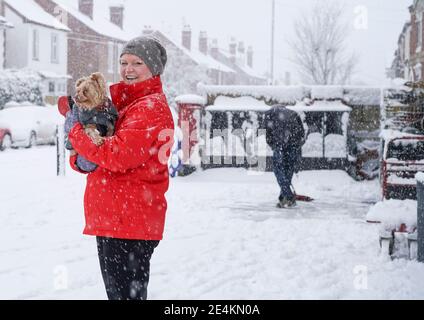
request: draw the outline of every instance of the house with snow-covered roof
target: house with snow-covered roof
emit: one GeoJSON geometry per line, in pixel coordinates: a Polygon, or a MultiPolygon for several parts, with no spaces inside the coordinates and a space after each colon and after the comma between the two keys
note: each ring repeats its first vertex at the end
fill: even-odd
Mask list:
{"type": "MultiPolygon", "coordinates": [[[[190,33],[190,40],[187,42],[187,25],[182,32],[182,41],[180,42],[171,35],[166,33],[166,32],[154,29],[150,26],[145,26],[142,32],[143,35],[154,37],[160,41],[167,49],[172,48],[168,55],[170,55],[173,49],[184,57],[184,62],[195,66],[199,66],[203,68],[210,79],[212,84],[220,85],[224,85],[233,83],[236,73],[236,71],[214,59],[206,53],[203,49],[205,45],[202,38],[204,33],[201,33],[199,37],[199,47],[192,46],[191,39],[191,30],[190,33]]],[[[195,90],[196,86],[200,79],[193,79],[193,91],[195,90]]],[[[173,58],[171,55],[169,59],[173,58]]]]}
{"type": "MultiPolygon", "coordinates": [[[[203,31],[199,35],[199,41],[198,50],[202,55],[207,57],[232,70],[232,73],[228,80],[224,82],[215,81],[215,84],[248,85],[264,85],[267,83],[267,79],[256,72],[253,68],[253,49],[250,45],[246,52],[244,43],[240,41],[238,48],[231,43],[230,46],[230,53],[218,47],[218,41],[215,39],[211,41],[208,37],[207,33],[203,31]]],[[[190,26],[186,25],[183,30],[182,37],[183,46],[191,52],[193,51],[191,43],[192,34],[190,26]]]]}
{"type": "Polygon", "coordinates": [[[54,103],[56,98],[61,95],[66,94],[66,87],[68,78],[67,61],[67,37],[70,30],[67,26],[61,23],[44,11],[42,7],[32,0],[3,0],[2,5],[2,11],[6,20],[13,24],[14,28],[7,28],[5,32],[5,68],[12,69],[28,69],[38,72],[42,78],[42,93],[47,103],[54,103]]]}
{"type": "Polygon", "coordinates": [[[206,31],[200,31],[197,44],[193,40],[192,31],[190,25],[184,25],[181,35],[181,39],[175,39],[175,37],[161,30],[153,29],[149,26],[145,27],[142,34],[153,36],[160,40],[166,47],[170,46],[176,49],[189,59],[189,61],[195,65],[204,67],[213,85],[228,85],[241,84],[248,85],[255,84],[257,85],[266,84],[266,79],[253,70],[253,50],[250,46],[246,55],[244,51],[237,56],[237,60],[230,57],[230,54],[224,54],[221,49],[214,45],[216,41],[211,44],[206,31]]]}
{"type": "Polygon", "coordinates": [[[210,55],[216,60],[236,70],[237,75],[234,80],[234,85],[266,85],[268,80],[253,69],[253,60],[254,52],[252,46],[249,46],[246,51],[244,42],[237,43],[235,39],[232,37],[229,46],[229,50],[219,48],[217,39],[212,40],[210,51],[210,55]]]}
{"type": "MultiPolygon", "coordinates": [[[[411,42],[411,24],[409,21],[405,23],[401,33],[398,38],[397,49],[394,55],[394,59],[391,66],[388,71],[389,78],[401,78],[407,80],[413,80],[414,74],[412,71],[410,64],[410,58],[411,52],[410,48],[411,42]]],[[[420,74],[416,73],[417,77],[420,74]]]]}
{"type": "Polygon", "coordinates": [[[74,94],[74,83],[78,79],[94,72],[102,72],[105,76],[108,82],[116,82],[120,80],[119,71],[119,54],[124,44],[132,37],[123,29],[124,21],[124,6],[118,4],[110,7],[109,17],[105,17],[99,10],[95,10],[95,0],[34,0],[47,12],[58,20],[63,22],[71,31],[68,37],[68,71],[72,78],[68,85],[68,94],[74,94]]]}
{"type": "Polygon", "coordinates": [[[412,74],[412,79],[416,81],[417,80],[423,80],[424,71],[424,60],[423,56],[424,48],[423,44],[424,36],[423,30],[424,16],[424,0],[414,0],[412,5],[409,8],[410,13],[411,17],[410,24],[410,43],[409,47],[410,51],[409,60],[409,64],[412,74]]]}
{"type": "Polygon", "coordinates": [[[1,10],[2,5],[2,1],[0,1],[0,69],[4,69],[5,57],[5,36],[4,38],[5,32],[3,31],[14,27],[12,23],[11,23],[2,15],[3,13],[1,10]]]}
{"type": "Polygon", "coordinates": [[[414,0],[413,3],[409,7],[410,19],[405,23],[399,36],[396,50],[394,55],[394,59],[391,66],[387,71],[387,75],[391,78],[402,78],[407,80],[416,81],[424,79],[424,47],[423,43],[424,39],[424,0],[414,0]]]}

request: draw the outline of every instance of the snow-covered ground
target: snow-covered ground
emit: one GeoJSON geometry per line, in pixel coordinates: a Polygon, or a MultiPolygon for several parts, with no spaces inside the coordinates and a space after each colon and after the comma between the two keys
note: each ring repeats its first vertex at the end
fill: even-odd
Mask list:
{"type": "MultiPolygon", "coordinates": [[[[420,299],[424,298],[424,264],[404,259],[392,260],[379,256],[378,225],[365,223],[366,215],[370,207],[379,197],[378,181],[355,182],[343,171],[323,171],[301,172],[294,182],[297,192],[316,198],[314,203],[301,203],[298,209],[284,210],[274,208],[278,190],[273,174],[250,174],[242,169],[218,169],[195,173],[191,177],[173,179],[167,196],[169,203],[165,237],[153,255],[149,291],[149,299],[420,299]]],[[[85,177],[71,171],[68,166],[66,177],[56,177],[56,147],[38,147],[26,150],[10,150],[0,153],[0,299],[106,299],[97,259],[95,238],[81,235],[84,223],[82,208],[85,177]]]]}

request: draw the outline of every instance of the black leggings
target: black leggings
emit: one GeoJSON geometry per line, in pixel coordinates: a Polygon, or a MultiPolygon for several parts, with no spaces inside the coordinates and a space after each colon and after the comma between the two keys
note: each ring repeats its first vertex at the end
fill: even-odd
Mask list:
{"type": "Polygon", "coordinates": [[[147,300],[147,288],[149,280],[150,266],[150,260],[155,248],[159,245],[159,241],[129,240],[125,240],[101,237],[97,237],[97,243],[99,260],[102,274],[109,300],[147,300]]]}

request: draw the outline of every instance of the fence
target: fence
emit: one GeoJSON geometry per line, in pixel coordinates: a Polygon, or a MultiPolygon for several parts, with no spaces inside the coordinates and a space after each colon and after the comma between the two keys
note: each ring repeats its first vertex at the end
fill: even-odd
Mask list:
{"type": "Polygon", "coordinates": [[[62,125],[58,125],[56,129],[56,142],[57,154],[56,158],[57,166],[57,176],[65,176],[66,160],[65,140],[64,131],[64,126],[62,125]]]}
{"type": "Polygon", "coordinates": [[[417,178],[417,200],[418,204],[417,209],[417,222],[418,244],[418,261],[420,262],[424,262],[424,179],[422,174],[418,176],[422,177],[421,178],[417,178]]]}

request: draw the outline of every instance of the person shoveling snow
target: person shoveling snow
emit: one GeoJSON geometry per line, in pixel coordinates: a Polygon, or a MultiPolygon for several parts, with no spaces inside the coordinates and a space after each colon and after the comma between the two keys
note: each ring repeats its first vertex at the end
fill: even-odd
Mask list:
{"type": "Polygon", "coordinates": [[[277,207],[282,208],[290,208],[296,206],[296,200],[305,201],[305,197],[298,197],[291,189],[293,174],[299,172],[302,146],[305,141],[305,132],[301,118],[296,112],[288,109],[280,105],[276,105],[266,112],[265,121],[266,119],[266,140],[273,151],[273,170],[281,190],[278,200],[277,207]]]}

